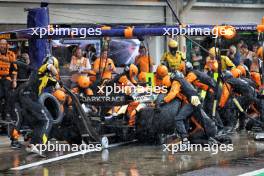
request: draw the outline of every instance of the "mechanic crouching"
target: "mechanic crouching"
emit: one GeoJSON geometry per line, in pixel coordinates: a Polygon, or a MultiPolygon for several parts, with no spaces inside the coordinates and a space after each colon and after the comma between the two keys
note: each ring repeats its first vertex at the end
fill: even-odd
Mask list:
{"type": "Polygon", "coordinates": [[[164,83],[167,87],[171,87],[169,93],[165,96],[163,100],[159,105],[160,106],[166,103],[170,103],[173,99],[177,98],[181,100],[183,102],[181,107],[179,111],[174,120],[175,120],[175,128],[177,132],[180,136],[183,144],[187,144],[189,135],[188,132],[188,118],[189,118],[193,115],[201,124],[207,137],[214,137],[216,133],[216,127],[215,125],[209,118],[205,113],[201,107],[201,103],[198,96],[196,89],[189,82],[184,79],[184,75],[180,72],[176,71],[170,76],[170,80],[164,79],[164,83]],[[204,121],[207,120],[206,122],[204,121]]]}
{"type": "Polygon", "coordinates": [[[234,74],[231,73],[233,72],[226,71],[224,72],[223,73],[223,77],[224,83],[221,97],[219,103],[219,107],[221,114],[225,114],[221,116],[226,118],[222,119],[225,121],[225,125],[232,130],[234,129],[237,123],[237,120],[239,120],[239,125],[237,131],[241,131],[244,130],[245,126],[246,114],[240,111],[240,105],[242,109],[247,109],[253,102],[258,107],[256,108],[260,110],[264,107],[261,106],[261,96],[255,89],[255,88],[250,85],[250,83],[243,79],[239,78],[235,78],[234,74]]]}

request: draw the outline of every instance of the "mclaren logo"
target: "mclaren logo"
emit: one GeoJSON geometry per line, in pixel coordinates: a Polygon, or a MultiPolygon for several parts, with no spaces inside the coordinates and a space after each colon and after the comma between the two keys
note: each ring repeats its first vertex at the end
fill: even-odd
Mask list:
{"type": "Polygon", "coordinates": [[[11,34],[9,33],[5,33],[7,34],[0,34],[0,39],[11,39],[11,34]]]}

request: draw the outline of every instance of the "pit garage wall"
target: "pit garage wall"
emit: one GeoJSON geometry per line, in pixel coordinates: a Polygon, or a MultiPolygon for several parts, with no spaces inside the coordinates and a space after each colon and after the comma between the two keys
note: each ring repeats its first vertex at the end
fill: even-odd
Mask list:
{"type": "Polygon", "coordinates": [[[183,19],[185,23],[204,24],[218,24],[216,25],[223,24],[258,24],[262,21],[261,20],[264,15],[264,4],[243,4],[221,3],[210,3],[196,2],[191,9],[183,14],[183,19]]]}
{"type": "MultiPolygon", "coordinates": [[[[154,23],[165,24],[165,2],[160,2],[148,0],[100,0],[49,0],[50,4],[49,6],[50,18],[50,22],[53,24],[103,24],[108,23],[129,24],[133,23],[139,24],[154,23]]],[[[0,0],[0,31],[3,31],[26,27],[26,20],[27,12],[24,11],[25,8],[30,8],[39,7],[40,0],[0,0]]],[[[147,40],[149,41],[150,53],[155,62],[158,63],[164,50],[164,37],[152,37],[147,40]]]]}
{"type": "MultiPolygon", "coordinates": [[[[103,23],[122,23],[126,24],[133,23],[163,23],[172,24],[172,15],[169,9],[166,9],[166,3],[156,0],[73,0],[49,0],[50,4],[50,11],[51,23],[80,24],[103,23]]],[[[240,24],[243,23],[259,23],[263,15],[264,4],[236,4],[214,3],[208,3],[196,2],[189,11],[182,14],[182,21],[186,24],[190,23],[199,24],[211,24],[234,23],[240,24]]],[[[39,7],[40,0],[0,0],[0,31],[13,30],[11,29],[25,28],[26,24],[26,17],[27,13],[23,9],[28,8],[39,7]]],[[[157,65],[166,45],[165,37],[151,37],[149,43],[151,55],[154,59],[157,65]]],[[[171,0],[174,1],[181,1],[179,0],[171,0]]]]}

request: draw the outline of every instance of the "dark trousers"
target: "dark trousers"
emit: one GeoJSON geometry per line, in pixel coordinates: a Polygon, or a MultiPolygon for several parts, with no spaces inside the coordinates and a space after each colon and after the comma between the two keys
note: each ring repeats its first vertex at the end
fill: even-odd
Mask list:
{"type": "MultiPolygon", "coordinates": [[[[247,94],[249,95],[241,96],[237,98],[239,102],[245,111],[249,107],[250,107],[251,104],[254,103],[256,104],[257,108],[260,112],[263,112],[263,100],[259,99],[254,96],[254,94],[247,94]]],[[[243,113],[239,113],[238,117],[239,123],[239,129],[244,129],[245,125],[246,118],[247,118],[245,114],[243,113]]]]}
{"type": "MultiPolygon", "coordinates": [[[[235,128],[234,127],[236,126],[238,119],[239,121],[239,128],[242,129],[244,128],[245,124],[246,117],[245,114],[240,112],[234,103],[232,99],[232,97],[230,97],[227,103],[224,108],[220,110],[222,119],[223,119],[225,127],[226,126],[235,128]]],[[[260,110],[264,107],[261,106],[261,101],[255,97],[254,98],[253,94],[248,94],[246,95],[240,96],[236,96],[236,98],[243,109],[245,110],[253,103],[255,103],[256,104],[258,109],[260,110]]]]}
{"type": "Polygon", "coordinates": [[[188,136],[189,123],[188,122],[189,118],[193,115],[195,118],[201,125],[204,129],[205,135],[208,137],[214,137],[217,129],[215,124],[213,120],[209,118],[202,108],[200,107],[196,107],[191,104],[185,104],[180,110],[176,117],[175,118],[175,126],[177,131],[181,137],[182,138],[184,138],[188,136]]]}
{"type": "Polygon", "coordinates": [[[52,126],[52,117],[46,108],[36,100],[31,98],[30,94],[28,95],[24,95],[20,96],[20,104],[23,111],[24,120],[28,123],[33,130],[33,134],[31,142],[33,144],[41,144],[46,142],[45,137],[47,139],[51,130],[52,126]]]}
{"type": "MultiPolygon", "coordinates": [[[[203,105],[203,108],[207,115],[208,115],[213,118],[212,116],[213,114],[213,110],[214,98],[214,94],[212,94],[209,92],[207,92],[203,105]]],[[[224,125],[223,124],[222,120],[219,113],[217,109],[216,108],[216,113],[214,118],[213,120],[215,121],[218,128],[218,129],[222,129],[224,125]]]]}
{"type": "Polygon", "coordinates": [[[186,124],[188,119],[186,118],[190,117],[194,110],[193,105],[189,104],[185,104],[185,105],[182,106],[184,107],[181,107],[179,112],[175,118],[175,127],[177,131],[181,137],[182,138],[188,137],[188,133],[186,128],[186,124]]]}
{"type": "Polygon", "coordinates": [[[5,103],[1,107],[3,116],[5,116],[5,115],[10,113],[11,109],[11,105],[9,95],[10,95],[9,92],[11,89],[11,81],[6,79],[2,79],[4,78],[0,79],[0,100],[4,99],[5,103]]]}

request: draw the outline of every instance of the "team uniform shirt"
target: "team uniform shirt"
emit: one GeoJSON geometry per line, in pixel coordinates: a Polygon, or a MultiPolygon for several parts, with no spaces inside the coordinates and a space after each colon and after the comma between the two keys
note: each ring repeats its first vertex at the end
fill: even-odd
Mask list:
{"type": "Polygon", "coordinates": [[[17,73],[17,65],[12,63],[16,61],[16,55],[11,51],[7,51],[6,54],[0,54],[0,79],[4,78],[10,80],[11,80],[11,75],[16,75],[17,73]]]}
{"type": "Polygon", "coordinates": [[[138,56],[135,60],[135,65],[137,65],[139,69],[139,72],[150,72],[150,66],[153,65],[153,61],[151,57],[147,56],[138,56]]]}
{"type": "Polygon", "coordinates": [[[197,94],[196,90],[192,85],[192,84],[187,81],[183,78],[173,79],[172,84],[169,92],[164,98],[164,102],[168,103],[172,101],[174,98],[178,98],[182,100],[185,103],[189,103],[191,99],[192,96],[197,96],[197,94]]]}
{"type": "Polygon", "coordinates": [[[116,70],[115,64],[114,64],[113,60],[109,58],[107,59],[103,59],[97,58],[94,63],[94,71],[98,73],[98,72],[102,74],[101,75],[103,79],[111,79],[112,77],[112,72],[116,70]]]}
{"type": "Polygon", "coordinates": [[[214,90],[210,89],[210,86],[204,83],[200,80],[199,79],[197,74],[194,73],[196,72],[189,72],[185,78],[186,80],[187,81],[197,87],[205,91],[210,90],[208,91],[213,92],[213,91],[214,90]]]}
{"type": "Polygon", "coordinates": [[[170,70],[177,70],[183,72],[185,72],[185,59],[186,59],[183,53],[179,51],[177,51],[175,56],[173,55],[169,52],[164,53],[164,54],[161,59],[161,61],[166,61],[168,64],[170,70]]]}
{"type": "MultiPolygon", "coordinates": [[[[206,65],[205,65],[204,69],[208,71],[217,72],[218,70],[218,61],[215,59],[211,59],[208,57],[206,61],[206,65]]],[[[229,68],[235,68],[235,66],[233,62],[226,56],[223,56],[222,54],[221,59],[222,71],[223,71],[229,68]]]]}

